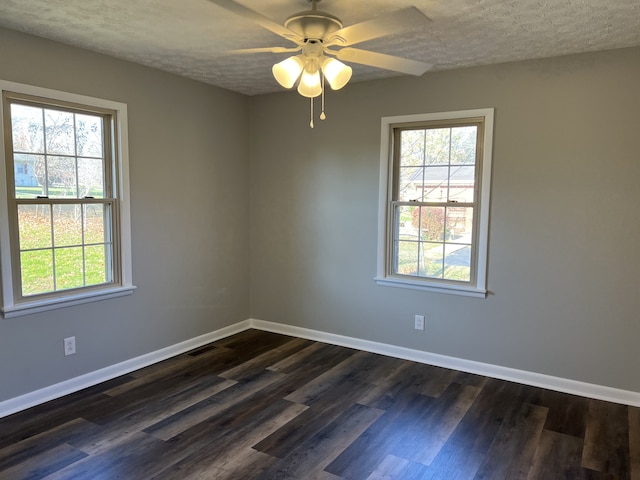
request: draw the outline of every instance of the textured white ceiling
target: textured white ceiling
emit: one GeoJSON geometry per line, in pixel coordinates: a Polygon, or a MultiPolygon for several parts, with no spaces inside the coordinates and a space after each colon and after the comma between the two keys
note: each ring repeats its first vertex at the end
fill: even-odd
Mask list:
{"type": "MultiPolygon", "coordinates": [[[[0,0],[0,26],[55,40],[171,72],[245,94],[252,95],[282,90],[270,74],[271,65],[287,55],[259,54],[230,56],[223,53],[231,49],[271,46],[292,46],[286,40],[205,0],[0,0]]],[[[432,20],[427,28],[400,35],[395,35],[356,45],[361,48],[423,61],[434,65],[432,70],[438,70],[640,45],[640,0],[323,0],[318,8],[341,18],[345,26],[409,6],[415,6],[432,20]]],[[[242,4],[280,23],[293,13],[310,9],[307,0],[237,0],[242,4]]],[[[395,73],[354,64],[353,82],[399,75],[395,73]]]]}

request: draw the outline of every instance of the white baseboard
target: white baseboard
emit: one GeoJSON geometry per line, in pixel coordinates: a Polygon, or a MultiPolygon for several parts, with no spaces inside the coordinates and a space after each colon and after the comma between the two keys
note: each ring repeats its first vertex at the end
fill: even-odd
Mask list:
{"type": "Polygon", "coordinates": [[[352,348],[393,357],[441,367],[448,368],[576,395],[633,406],[640,407],[640,392],[629,391],[536,373],[447,356],[376,342],[299,327],[254,319],[249,319],[197,337],[62,382],[0,402],[0,418],[26,409],[120,376],[251,328],[352,348]]]}
{"type": "Polygon", "coordinates": [[[640,407],[640,392],[631,391],[593,384],[537,373],[463,359],[371,341],[288,325],[259,320],[251,319],[250,323],[252,328],[343,346],[393,357],[490,377],[585,397],[633,406],[640,407]]]}
{"type": "Polygon", "coordinates": [[[0,402],[0,418],[92,386],[175,356],[215,341],[251,328],[249,319],[230,326],[148,353],[68,380],[16,397],[0,402]]]}

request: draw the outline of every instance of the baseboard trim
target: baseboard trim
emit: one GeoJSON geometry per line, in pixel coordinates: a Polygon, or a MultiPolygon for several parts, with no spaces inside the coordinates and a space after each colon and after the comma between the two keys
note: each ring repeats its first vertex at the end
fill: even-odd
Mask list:
{"type": "Polygon", "coordinates": [[[627,405],[640,407],[640,392],[630,391],[537,373],[463,359],[371,341],[288,325],[260,320],[250,319],[251,328],[277,333],[343,346],[379,354],[490,377],[575,395],[627,405]]]}
{"type": "Polygon", "coordinates": [[[0,402],[0,418],[78,391],[117,377],[186,352],[199,347],[251,328],[251,320],[246,320],[197,337],[118,363],[29,393],[0,402]]]}
{"type": "Polygon", "coordinates": [[[352,348],[388,356],[495,378],[552,390],[631,406],[640,407],[640,393],[537,373],[468,360],[377,342],[300,327],[255,319],[249,319],[214,331],[77,377],[16,397],[0,402],[0,418],[84,389],[172,357],[251,328],[352,348]]]}

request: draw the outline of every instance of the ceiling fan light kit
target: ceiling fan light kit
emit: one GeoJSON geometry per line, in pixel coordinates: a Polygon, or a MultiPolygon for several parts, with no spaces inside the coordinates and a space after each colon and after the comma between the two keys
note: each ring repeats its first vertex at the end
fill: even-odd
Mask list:
{"type": "Polygon", "coordinates": [[[344,87],[350,79],[352,75],[352,68],[334,58],[326,58],[322,65],[322,71],[331,88],[334,90],[338,90],[344,87]]]}
{"type": "Polygon", "coordinates": [[[321,78],[319,70],[312,71],[305,69],[301,75],[299,84],[297,89],[299,94],[305,97],[313,99],[323,93],[321,82],[321,78]]]}
{"type": "Polygon", "coordinates": [[[273,65],[272,70],[273,76],[281,86],[287,89],[291,89],[302,73],[304,67],[303,56],[293,56],[273,65]]]}
{"type": "MultiPolygon", "coordinates": [[[[272,66],[272,72],[274,77],[281,86],[287,89],[291,89],[300,78],[300,85],[304,83],[308,85],[313,84],[320,84],[320,71],[333,90],[338,90],[344,87],[348,82],[352,75],[352,68],[334,58],[320,57],[319,59],[302,55],[296,55],[288,58],[272,66]]],[[[306,90],[304,94],[298,87],[298,92],[305,97],[318,97],[321,93],[319,90],[312,94],[306,90]]]]}
{"type": "Polygon", "coordinates": [[[294,14],[287,18],[283,26],[255,11],[243,6],[234,0],[209,0],[212,2],[259,25],[296,44],[295,48],[273,47],[244,49],[230,52],[239,54],[301,52],[273,65],[272,72],[275,79],[284,88],[291,89],[297,84],[298,94],[311,99],[311,118],[310,125],[313,129],[313,101],[317,96],[322,96],[322,110],[319,118],[325,120],[324,104],[325,82],[334,90],[342,89],[352,77],[352,68],[337,59],[418,76],[431,67],[426,63],[354,48],[342,48],[373,39],[396,33],[400,33],[425,26],[430,20],[414,7],[407,8],[379,17],[345,27],[339,18],[328,13],[317,10],[317,3],[321,0],[308,0],[312,5],[312,9],[294,14]]]}

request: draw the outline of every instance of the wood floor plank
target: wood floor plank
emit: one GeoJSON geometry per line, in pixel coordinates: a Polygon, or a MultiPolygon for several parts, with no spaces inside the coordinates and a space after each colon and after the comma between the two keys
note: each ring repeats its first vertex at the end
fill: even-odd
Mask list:
{"type": "Polygon", "coordinates": [[[582,455],[583,439],[578,437],[568,435],[549,430],[543,430],[534,458],[532,466],[527,477],[528,480],[550,479],[563,478],[582,478],[588,474],[582,470],[581,461],[582,455]]]}
{"type": "MultiPolygon", "coordinates": [[[[429,467],[419,463],[396,457],[389,454],[365,480],[389,480],[393,479],[412,480],[426,480],[428,478],[429,467]]],[[[450,480],[449,477],[445,477],[450,480]]]]}
{"type": "Polygon", "coordinates": [[[599,472],[611,474],[620,478],[630,478],[629,451],[629,425],[628,406],[614,404],[594,399],[589,401],[589,409],[586,424],[586,428],[582,460],[583,467],[599,472]]]}
{"type": "Polygon", "coordinates": [[[131,418],[139,410],[149,410],[148,405],[155,405],[157,409],[161,409],[162,405],[166,403],[167,409],[159,415],[165,418],[171,412],[179,411],[194,403],[193,398],[207,398],[236,384],[233,380],[224,379],[215,375],[200,375],[195,372],[193,378],[177,380],[171,377],[151,383],[146,383],[115,396],[102,398],[80,412],[83,417],[88,419],[95,423],[105,425],[123,418],[131,418]]]}
{"type": "Polygon", "coordinates": [[[320,375],[311,382],[289,395],[287,399],[291,401],[308,405],[312,405],[328,391],[334,389],[336,385],[349,383],[356,384],[366,384],[377,385],[401,364],[399,360],[365,352],[355,352],[351,356],[320,375]]]}
{"type": "Polygon", "coordinates": [[[476,374],[465,372],[457,372],[453,380],[455,382],[464,385],[474,386],[482,388],[489,382],[494,379],[484,376],[476,374]]]}
{"type": "Polygon", "coordinates": [[[406,361],[383,355],[367,352],[359,351],[344,362],[343,365],[346,369],[346,377],[355,382],[366,383],[374,385],[383,385],[387,383],[390,376],[394,375],[396,371],[406,363],[406,361]]]}
{"type": "MultiPolygon", "coordinates": [[[[301,364],[311,364],[316,363],[315,359],[319,352],[330,345],[318,342],[313,342],[304,348],[282,359],[267,367],[267,369],[288,374],[293,369],[298,369],[301,364]]],[[[350,350],[349,357],[353,350],[341,347],[336,348],[343,350],[350,350]]]]}
{"type": "Polygon", "coordinates": [[[401,478],[400,476],[405,468],[411,463],[406,459],[397,457],[393,455],[387,455],[372,473],[366,477],[366,480],[387,480],[395,478],[401,478]]]}
{"type": "Polygon", "coordinates": [[[105,391],[104,393],[110,396],[115,396],[121,394],[139,386],[150,383],[170,377],[174,372],[183,371],[188,371],[190,365],[194,363],[193,358],[187,355],[182,355],[152,365],[131,373],[132,380],[105,391]]]}
{"type": "Polygon", "coordinates": [[[220,381],[211,385],[201,385],[199,389],[183,391],[178,395],[169,396],[164,402],[152,402],[126,415],[117,420],[105,425],[100,429],[87,430],[69,441],[74,447],[91,454],[98,454],[113,448],[117,445],[127,441],[139,431],[156,424],[169,417],[173,416],[197,403],[204,401],[236,383],[226,379],[220,379],[220,381]]]}
{"type": "Polygon", "coordinates": [[[281,374],[268,371],[262,371],[251,379],[243,382],[237,383],[221,392],[191,406],[143,430],[163,440],[167,440],[197,423],[205,421],[213,415],[229,407],[235,402],[240,401],[281,378],[281,374]]]}
{"type": "Polygon", "coordinates": [[[259,369],[265,369],[281,360],[285,359],[303,349],[309,345],[311,341],[303,339],[290,338],[291,340],[248,360],[239,365],[220,373],[220,377],[237,380],[242,380],[243,376],[252,374],[259,369]]]}
{"type": "Polygon", "coordinates": [[[27,479],[34,480],[44,478],[51,473],[59,471],[63,467],[67,466],[87,457],[87,454],[76,449],[66,444],[60,444],[53,448],[34,454],[29,462],[21,462],[16,464],[9,468],[0,471],[0,480],[8,480],[27,479]]]}
{"type": "Polygon", "coordinates": [[[523,403],[515,414],[505,419],[475,478],[488,479],[526,479],[546,420],[548,409],[544,407],[523,403]]]}
{"type": "Polygon", "coordinates": [[[408,393],[401,397],[389,408],[385,412],[376,422],[345,449],[325,470],[338,476],[346,478],[365,478],[378,468],[380,462],[390,454],[398,442],[401,442],[404,435],[422,415],[432,407],[436,399],[418,394],[408,393]]]}
{"type": "Polygon", "coordinates": [[[82,390],[73,394],[58,398],[0,420],[2,427],[0,431],[0,448],[3,448],[15,442],[38,434],[66,423],[78,417],[79,413],[107,396],[102,392],[131,379],[128,374],[82,390]]]}
{"type": "Polygon", "coordinates": [[[450,385],[444,393],[419,417],[412,423],[395,445],[391,453],[402,458],[426,465],[430,465],[475,400],[480,391],[477,387],[465,386],[454,383],[450,385]]]}
{"type": "Polygon", "coordinates": [[[280,334],[250,329],[229,337],[215,341],[212,345],[225,347],[234,350],[238,354],[247,358],[252,358],[264,352],[277,347],[291,340],[292,337],[280,334]]]}
{"type": "Polygon", "coordinates": [[[99,427],[81,418],[76,418],[64,424],[60,425],[7,446],[0,450],[0,472],[6,470],[19,464],[30,460],[36,456],[48,451],[56,447],[62,443],[67,443],[85,431],[99,431],[99,427]]]}
{"type": "Polygon", "coordinates": [[[170,451],[168,445],[164,442],[142,432],[137,432],[124,442],[118,443],[112,448],[95,455],[87,455],[83,458],[47,476],[46,480],[86,480],[120,478],[148,478],[147,472],[156,468],[157,461],[170,451]]]}
{"type": "Polygon", "coordinates": [[[433,461],[432,461],[421,480],[466,480],[473,479],[477,473],[484,459],[485,455],[480,453],[466,450],[449,444],[445,444],[433,461]]]}
{"type": "Polygon", "coordinates": [[[437,398],[450,386],[458,372],[451,370],[403,360],[388,376],[377,383],[378,388],[373,391],[368,398],[363,399],[363,404],[378,408],[385,409],[393,403],[393,399],[405,392],[412,392],[437,398]]]}
{"type": "Polygon", "coordinates": [[[353,404],[338,417],[315,435],[309,438],[295,448],[281,460],[274,464],[257,478],[265,480],[277,480],[309,478],[318,478],[326,465],[330,462],[377,419],[384,412],[358,404],[353,404]]]}
{"type": "Polygon", "coordinates": [[[549,411],[545,425],[545,430],[549,430],[560,433],[566,434],[571,436],[584,438],[586,426],[586,421],[589,404],[588,399],[576,396],[544,389],[535,389],[535,398],[530,399],[530,403],[547,407],[549,411]]]}
{"type": "MultiPolygon", "coordinates": [[[[254,446],[255,449],[283,459],[289,451],[307,440],[331,422],[352,405],[358,402],[359,398],[364,396],[374,387],[370,385],[353,383],[341,376],[341,383],[332,384],[332,388],[324,392],[324,395],[315,397],[313,402],[298,404],[303,405],[311,404],[308,409],[290,422],[254,446]]],[[[291,402],[292,394],[284,398],[291,402]]]]}
{"type": "Polygon", "coordinates": [[[277,460],[274,456],[256,452],[250,447],[308,409],[308,407],[282,400],[265,406],[243,421],[224,424],[220,418],[195,426],[170,440],[170,444],[176,446],[179,452],[173,451],[169,454],[171,466],[157,473],[157,477],[163,479],[200,478],[241,478],[242,474],[246,475],[248,471],[259,472],[277,460]]]}
{"type": "Polygon", "coordinates": [[[515,414],[522,404],[522,395],[521,386],[513,383],[489,378],[466,414],[450,437],[447,443],[471,453],[477,453],[486,454],[503,424],[505,418],[515,414]]]}

